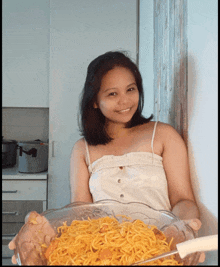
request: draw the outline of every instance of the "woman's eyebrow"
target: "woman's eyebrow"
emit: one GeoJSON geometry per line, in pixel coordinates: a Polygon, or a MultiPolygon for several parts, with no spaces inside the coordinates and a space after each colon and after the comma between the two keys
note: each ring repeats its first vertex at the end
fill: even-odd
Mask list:
{"type": "Polygon", "coordinates": [[[126,87],[128,87],[132,85],[136,85],[137,87],[137,85],[135,82],[130,84],[126,87]]]}
{"type": "Polygon", "coordinates": [[[105,92],[109,91],[107,90],[117,89],[117,87],[112,87],[114,88],[107,88],[103,91],[105,92]]]}

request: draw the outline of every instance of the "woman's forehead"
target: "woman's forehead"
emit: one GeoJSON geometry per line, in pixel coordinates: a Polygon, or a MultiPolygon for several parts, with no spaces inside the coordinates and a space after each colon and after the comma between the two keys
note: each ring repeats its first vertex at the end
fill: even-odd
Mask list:
{"type": "Polygon", "coordinates": [[[128,83],[128,85],[132,83],[135,83],[135,77],[132,72],[128,69],[123,67],[115,67],[115,68],[107,72],[103,77],[101,81],[101,87],[106,85],[115,87],[114,86],[121,83],[128,83]]]}

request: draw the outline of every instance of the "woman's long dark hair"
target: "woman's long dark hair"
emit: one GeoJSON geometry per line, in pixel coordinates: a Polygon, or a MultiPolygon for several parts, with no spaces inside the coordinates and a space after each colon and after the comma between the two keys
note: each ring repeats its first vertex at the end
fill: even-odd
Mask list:
{"type": "Polygon", "coordinates": [[[143,117],[141,113],[142,113],[144,102],[144,96],[142,83],[142,79],[139,71],[136,65],[132,62],[130,58],[125,55],[125,52],[117,52],[108,52],[98,57],[91,62],[88,67],[87,71],[87,75],[82,94],[81,98],[80,109],[80,117],[79,126],[82,136],[84,137],[88,144],[92,145],[105,144],[109,143],[112,139],[107,133],[105,129],[105,117],[97,107],[96,110],[93,106],[97,98],[97,95],[100,89],[101,81],[104,75],[110,70],[117,66],[123,67],[129,69],[134,75],[139,93],[139,102],[137,110],[128,124],[127,122],[126,128],[131,128],[135,126],[147,123],[153,118],[153,114],[148,118],[143,117]]]}

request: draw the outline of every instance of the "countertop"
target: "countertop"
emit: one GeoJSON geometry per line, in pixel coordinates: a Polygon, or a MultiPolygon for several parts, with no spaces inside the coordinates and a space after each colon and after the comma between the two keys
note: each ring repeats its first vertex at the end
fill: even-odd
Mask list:
{"type": "Polygon", "coordinates": [[[13,166],[15,167],[2,169],[2,178],[3,180],[12,179],[19,179],[17,180],[22,179],[28,179],[28,180],[32,179],[45,180],[47,179],[48,172],[34,173],[19,173],[17,165],[13,166]]]}

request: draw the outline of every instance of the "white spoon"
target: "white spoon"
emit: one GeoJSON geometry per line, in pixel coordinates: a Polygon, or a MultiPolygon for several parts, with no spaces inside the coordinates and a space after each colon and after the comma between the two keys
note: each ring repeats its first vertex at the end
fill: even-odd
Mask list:
{"type": "Polygon", "coordinates": [[[183,258],[187,256],[187,255],[195,252],[206,251],[218,250],[218,236],[217,234],[215,235],[208,236],[204,237],[201,237],[183,242],[176,245],[177,248],[178,249],[173,251],[164,253],[158,256],[153,257],[149,259],[141,261],[131,264],[132,266],[150,262],[156,260],[175,254],[179,253],[180,257],[183,258]]]}

